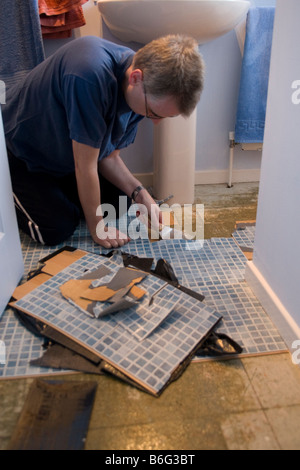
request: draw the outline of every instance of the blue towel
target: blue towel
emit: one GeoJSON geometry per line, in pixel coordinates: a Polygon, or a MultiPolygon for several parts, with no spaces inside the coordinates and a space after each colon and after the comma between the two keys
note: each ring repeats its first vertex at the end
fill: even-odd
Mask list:
{"type": "Polygon", "coordinates": [[[235,131],[235,142],[250,143],[263,142],[264,134],[266,109],[269,77],[270,62],[275,12],[275,7],[258,7],[249,9],[247,20],[245,45],[241,76],[240,88],[235,131]]]}
{"type": "Polygon", "coordinates": [[[38,0],[0,0],[0,69],[1,91],[1,99],[3,104],[4,98],[4,85],[6,91],[13,85],[23,79],[25,75],[37,65],[45,59],[38,8],[38,0]]]}

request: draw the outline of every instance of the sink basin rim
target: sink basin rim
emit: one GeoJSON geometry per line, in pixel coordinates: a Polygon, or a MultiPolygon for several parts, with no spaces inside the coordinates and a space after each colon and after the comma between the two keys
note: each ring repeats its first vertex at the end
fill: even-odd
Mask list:
{"type": "Polygon", "coordinates": [[[245,0],[98,0],[98,6],[104,22],[113,34],[119,39],[126,42],[134,41],[144,44],[158,37],[168,34],[185,34],[193,36],[198,40],[199,44],[203,44],[227,33],[240,23],[247,13],[251,4],[245,0]]]}

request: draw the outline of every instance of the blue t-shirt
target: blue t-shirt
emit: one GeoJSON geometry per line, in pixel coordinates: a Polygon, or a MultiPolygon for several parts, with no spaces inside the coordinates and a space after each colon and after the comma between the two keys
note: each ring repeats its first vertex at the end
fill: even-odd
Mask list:
{"type": "Polygon", "coordinates": [[[72,147],[72,140],[100,149],[99,159],[105,158],[115,150],[124,148],[134,142],[138,123],[143,117],[134,113],[127,104],[123,95],[122,86],[126,71],[132,62],[134,52],[130,49],[93,36],[88,36],[70,42],[32,70],[21,84],[11,88],[6,97],[6,103],[3,107],[3,119],[8,149],[17,157],[25,161],[30,171],[42,171],[59,177],[74,171],[74,161],[72,147]]]}

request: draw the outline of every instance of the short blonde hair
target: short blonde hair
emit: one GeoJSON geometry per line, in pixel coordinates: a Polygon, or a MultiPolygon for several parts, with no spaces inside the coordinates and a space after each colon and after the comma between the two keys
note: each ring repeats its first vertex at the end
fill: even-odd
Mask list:
{"type": "Polygon", "coordinates": [[[196,40],[188,36],[182,35],[170,35],[154,40],[139,50],[135,55],[133,61],[133,68],[143,70],[143,77],[145,86],[148,93],[156,97],[169,96],[174,96],[181,114],[185,116],[189,116],[195,108],[200,98],[204,84],[204,61],[198,49],[198,44],[196,40]]]}

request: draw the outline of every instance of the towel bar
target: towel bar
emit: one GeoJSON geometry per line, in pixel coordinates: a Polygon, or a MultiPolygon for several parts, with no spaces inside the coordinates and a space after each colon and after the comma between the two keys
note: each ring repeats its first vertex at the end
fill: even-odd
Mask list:
{"type": "Polygon", "coordinates": [[[262,151],[263,149],[263,143],[259,142],[255,143],[244,143],[236,142],[235,139],[235,134],[233,131],[229,133],[229,144],[230,150],[229,163],[228,178],[228,182],[227,187],[230,188],[233,186],[232,182],[233,172],[234,154],[234,150],[237,145],[241,145],[242,150],[245,151],[262,151]]]}

